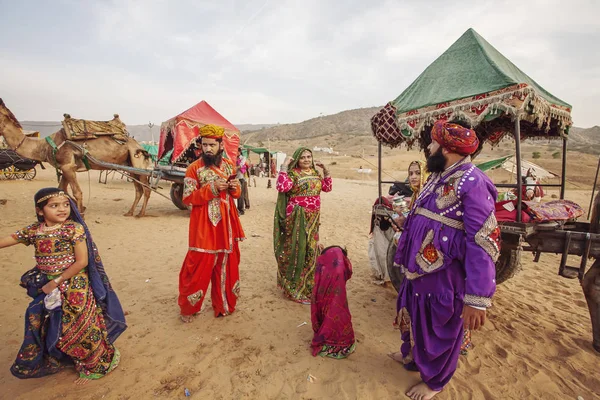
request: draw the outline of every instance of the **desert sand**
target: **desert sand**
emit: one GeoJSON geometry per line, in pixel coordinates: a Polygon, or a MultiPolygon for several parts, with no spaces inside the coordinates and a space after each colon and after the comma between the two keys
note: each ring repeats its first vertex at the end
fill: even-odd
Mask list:
{"type": "MultiPolygon", "coordinates": [[[[248,239],[241,244],[242,261],[240,266],[242,290],[236,313],[225,318],[214,319],[209,299],[196,321],[185,325],[178,319],[177,292],[178,273],[187,249],[188,211],[180,211],[168,200],[153,193],[146,218],[139,219],[121,216],[128,210],[134,194],[133,185],[118,177],[110,177],[107,184],[98,184],[98,171],[79,175],[88,209],[86,219],[104,262],[108,274],[127,314],[128,330],[115,342],[122,354],[121,366],[107,377],[82,387],[73,385],[77,373],[71,368],[41,379],[18,380],[8,372],[23,339],[23,317],[29,299],[18,283],[22,273],[33,266],[33,250],[22,245],[0,250],[0,266],[4,274],[0,284],[0,399],[175,399],[184,398],[185,387],[195,399],[402,399],[407,388],[419,381],[419,374],[408,372],[385,355],[400,348],[399,332],[393,328],[396,294],[394,289],[373,285],[367,253],[371,206],[378,194],[374,177],[360,176],[346,167],[364,162],[355,159],[334,169],[334,192],[323,194],[321,238],[325,245],[346,245],[355,272],[347,286],[358,350],[346,360],[315,358],[308,352],[312,335],[309,307],[286,301],[276,286],[276,268],[271,241],[276,189],[267,189],[267,179],[257,179],[257,187],[250,187],[251,208],[241,219],[248,239]]],[[[600,378],[596,372],[600,356],[591,348],[591,323],[579,282],[558,277],[559,256],[545,254],[537,264],[529,254],[524,254],[522,272],[499,287],[485,326],[473,335],[474,348],[461,360],[454,379],[437,398],[446,399],[594,399],[600,391],[600,378]]],[[[8,201],[0,207],[0,234],[6,235],[34,221],[33,195],[39,188],[56,185],[54,169],[40,171],[33,181],[0,181],[0,198],[8,201]]],[[[587,208],[591,190],[570,186],[567,197],[587,208]]],[[[394,166],[404,171],[408,162],[398,162],[394,166]]],[[[163,182],[163,193],[168,195],[169,182],[163,182]]]]}

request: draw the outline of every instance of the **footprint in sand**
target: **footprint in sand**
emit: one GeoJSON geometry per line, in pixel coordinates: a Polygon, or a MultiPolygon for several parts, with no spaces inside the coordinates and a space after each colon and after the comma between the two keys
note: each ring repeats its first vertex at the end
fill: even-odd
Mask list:
{"type": "Polygon", "coordinates": [[[587,310],[587,303],[584,301],[580,300],[576,300],[575,302],[574,300],[574,304],[579,307],[586,308],[587,310]]]}
{"type": "Polygon", "coordinates": [[[499,346],[496,346],[495,348],[495,352],[498,356],[499,357],[503,359],[507,359],[509,354],[505,349],[499,346]]]}
{"type": "Polygon", "coordinates": [[[160,384],[154,391],[154,396],[162,396],[166,394],[169,394],[174,391],[179,389],[182,386],[186,379],[186,377],[182,375],[175,376],[169,376],[164,378],[160,380],[160,384]]]}

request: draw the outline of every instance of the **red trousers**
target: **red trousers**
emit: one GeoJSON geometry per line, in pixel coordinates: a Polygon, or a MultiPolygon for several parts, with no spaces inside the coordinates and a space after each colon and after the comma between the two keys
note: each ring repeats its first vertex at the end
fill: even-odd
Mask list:
{"type": "Polygon", "coordinates": [[[215,316],[230,314],[234,312],[240,289],[239,274],[239,267],[240,255],[238,243],[234,242],[232,253],[218,253],[214,254],[195,251],[188,251],[179,275],[179,296],[178,301],[181,311],[181,315],[192,315],[200,311],[208,289],[209,283],[211,283],[211,299],[215,316]]]}

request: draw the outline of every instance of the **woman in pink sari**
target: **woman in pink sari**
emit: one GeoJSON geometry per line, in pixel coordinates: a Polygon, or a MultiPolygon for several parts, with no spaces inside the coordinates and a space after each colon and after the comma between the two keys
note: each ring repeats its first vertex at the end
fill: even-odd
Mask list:
{"type": "Polygon", "coordinates": [[[320,356],[340,359],[345,358],[355,350],[355,340],[346,293],[346,281],[352,276],[352,266],[345,250],[338,246],[331,246],[323,250],[317,260],[314,285],[311,304],[311,317],[314,336],[311,344],[313,356],[320,356]]]}

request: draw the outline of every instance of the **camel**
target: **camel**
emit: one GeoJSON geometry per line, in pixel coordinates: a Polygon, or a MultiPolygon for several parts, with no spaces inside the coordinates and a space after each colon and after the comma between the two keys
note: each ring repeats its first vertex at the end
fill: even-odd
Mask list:
{"type": "MultiPolygon", "coordinates": [[[[68,140],[63,128],[50,136],[59,149],[54,156],[52,146],[44,139],[28,138],[24,134],[20,123],[0,98],[0,135],[4,136],[9,147],[22,157],[50,164],[62,173],[58,187],[65,191],[70,188],[79,210],[83,213],[86,209],[83,205],[83,193],[77,179],[76,173],[87,170],[84,161],[83,147],[95,159],[100,161],[143,169],[148,169],[151,162],[150,154],[134,139],[127,136],[124,144],[120,144],[107,135],[74,143],[68,140]]],[[[131,174],[134,179],[135,199],[130,209],[124,216],[132,216],[143,194],[144,198],[141,210],[137,216],[144,217],[150,194],[147,175],[141,175],[131,174]]],[[[87,162],[92,170],[104,170],[108,168],[96,164],[88,157],[87,162]]]]}

